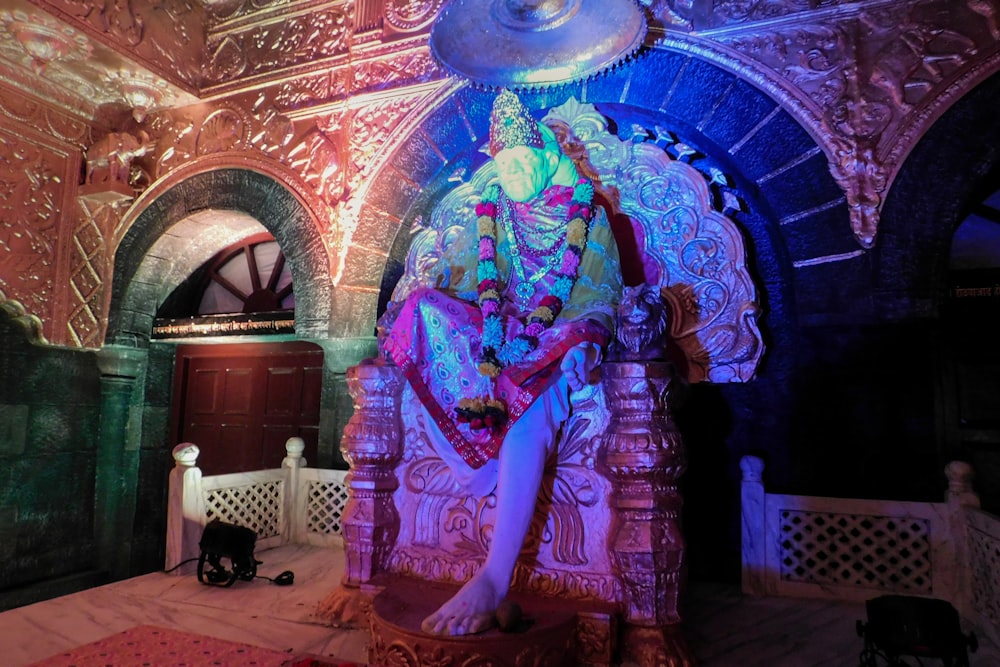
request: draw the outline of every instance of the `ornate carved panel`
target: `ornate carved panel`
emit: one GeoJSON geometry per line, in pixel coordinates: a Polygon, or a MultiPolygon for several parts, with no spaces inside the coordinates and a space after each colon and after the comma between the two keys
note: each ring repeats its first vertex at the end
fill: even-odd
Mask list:
{"type": "MultiPolygon", "coordinates": [[[[817,3],[794,0],[756,2],[715,2],[710,26],[727,28],[708,37],[711,42],[728,48],[754,63],[748,77],[775,76],[773,92],[787,108],[797,113],[826,149],[832,171],[851,203],[853,231],[862,247],[874,244],[882,201],[901,163],[935,113],[972,87],[981,77],[984,58],[996,64],[1000,22],[1000,3],[989,0],[933,0],[922,2],[865,3],[832,1],[817,3]]],[[[696,48],[711,60],[726,61],[731,56],[704,43],[696,48]]]]}
{"type": "Polygon", "coordinates": [[[352,83],[352,91],[363,91],[385,90],[444,78],[445,72],[432,56],[426,46],[404,50],[394,50],[377,57],[357,61],[353,66],[354,79],[352,83]]]}
{"type": "Polygon", "coordinates": [[[93,3],[87,0],[31,0],[37,5],[72,19],[94,38],[119,50],[130,52],[141,62],[166,78],[194,90],[198,87],[201,75],[204,46],[204,13],[200,4],[191,0],[166,0],[157,3],[127,2],[93,3]]]}
{"type": "Polygon", "coordinates": [[[226,104],[188,107],[159,114],[151,122],[153,149],[146,157],[138,161],[138,166],[148,172],[147,182],[167,176],[173,170],[195,159],[228,153],[250,153],[274,160],[275,165],[291,169],[318,200],[332,205],[342,196],[344,185],[344,171],[339,138],[321,128],[304,123],[297,127],[279,108],[265,91],[253,97],[233,100],[226,104]]]}
{"type": "Polygon", "coordinates": [[[75,183],[81,158],[66,147],[56,147],[25,131],[25,127],[0,117],[0,266],[4,267],[0,279],[0,290],[7,298],[20,302],[28,313],[41,319],[45,324],[45,337],[59,344],[65,339],[61,331],[54,330],[62,320],[62,305],[66,296],[60,285],[60,257],[66,240],[59,227],[64,214],[72,220],[74,212],[66,210],[67,182],[75,183]]]}
{"type": "Polygon", "coordinates": [[[384,14],[386,23],[393,28],[402,32],[410,32],[427,28],[435,17],[443,4],[445,0],[385,0],[384,14]]]}
{"type": "Polygon", "coordinates": [[[295,65],[320,61],[344,54],[347,50],[351,21],[348,3],[335,2],[291,12],[287,10],[270,16],[264,20],[230,26],[209,36],[207,46],[208,55],[204,75],[203,85],[211,85],[261,73],[275,73],[295,65]]]}

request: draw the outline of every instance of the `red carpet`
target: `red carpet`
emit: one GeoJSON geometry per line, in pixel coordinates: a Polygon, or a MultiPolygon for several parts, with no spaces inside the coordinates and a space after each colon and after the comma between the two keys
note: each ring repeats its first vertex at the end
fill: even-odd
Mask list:
{"type": "Polygon", "coordinates": [[[287,653],[170,629],[152,626],[139,626],[33,664],[29,667],[205,667],[209,666],[248,667],[355,667],[355,663],[338,662],[333,658],[329,663],[310,656],[292,656],[287,653]]]}

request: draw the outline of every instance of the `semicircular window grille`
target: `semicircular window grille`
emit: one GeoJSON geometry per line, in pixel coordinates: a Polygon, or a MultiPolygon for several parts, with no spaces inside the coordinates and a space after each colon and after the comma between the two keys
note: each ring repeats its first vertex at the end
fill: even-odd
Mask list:
{"type": "Polygon", "coordinates": [[[270,234],[260,234],[228,247],[209,261],[203,276],[203,289],[198,307],[198,315],[271,312],[276,311],[293,310],[295,303],[291,274],[279,245],[270,234]]]}

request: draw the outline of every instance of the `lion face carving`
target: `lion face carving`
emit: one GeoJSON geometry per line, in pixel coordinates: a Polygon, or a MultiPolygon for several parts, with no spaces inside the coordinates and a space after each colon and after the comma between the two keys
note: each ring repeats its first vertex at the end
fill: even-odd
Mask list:
{"type": "Polygon", "coordinates": [[[666,336],[669,322],[667,308],[657,286],[645,284],[636,286],[625,286],[618,310],[618,318],[615,344],[612,350],[612,356],[625,360],[667,359],[666,336]]]}

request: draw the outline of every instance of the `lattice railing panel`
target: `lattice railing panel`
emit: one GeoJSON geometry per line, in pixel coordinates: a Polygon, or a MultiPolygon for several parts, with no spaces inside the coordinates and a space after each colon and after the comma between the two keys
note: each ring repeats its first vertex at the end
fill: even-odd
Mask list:
{"type": "Polygon", "coordinates": [[[248,527],[255,531],[259,539],[281,535],[282,503],[285,483],[279,479],[239,487],[221,488],[205,492],[206,513],[208,520],[217,518],[225,522],[248,527]]]}
{"type": "Polygon", "coordinates": [[[972,599],[975,610],[995,623],[1000,623],[1000,540],[984,532],[970,528],[969,535],[972,599]]]}
{"type": "Polygon", "coordinates": [[[341,520],[343,512],[348,500],[348,486],[342,481],[320,481],[309,481],[306,514],[306,531],[314,533],[319,533],[325,535],[341,535],[341,520]]]}
{"type": "Polygon", "coordinates": [[[932,592],[930,523],[927,519],[804,511],[780,510],[779,517],[780,576],[783,581],[875,588],[928,594],[932,592]]]}

